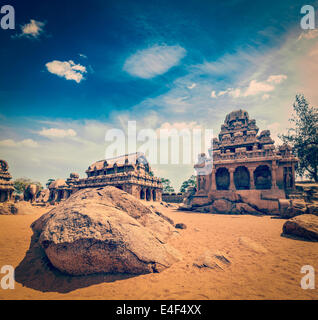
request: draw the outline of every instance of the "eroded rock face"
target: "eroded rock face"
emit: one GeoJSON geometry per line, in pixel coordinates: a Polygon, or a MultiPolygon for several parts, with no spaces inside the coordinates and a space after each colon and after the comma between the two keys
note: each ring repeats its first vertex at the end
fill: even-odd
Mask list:
{"type": "Polygon", "coordinates": [[[292,235],[304,238],[315,241],[318,241],[318,216],[310,214],[304,214],[299,216],[298,216],[291,219],[285,222],[283,226],[283,233],[285,234],[292,235]]]}
{"type": "MultiPolygon", "coordinates": [[[[245,214],[259,215],[266,214],[271,214],[270,210],[267,210],[258,208],[259,202],[257,205],[251,201],[243,197],[239,194],[235,192],[223,191],[225,192],[211,193],[209,194],[207,203],[190,205],[186,208],[184,204],[179,206],[179,210],[190,210],[196,212],[205,213],[228,214],[238,214],[236,215],[245,214]]],[[[261,203],[264,200],[260,200],[261,203]]],[[[277,209],[278,207],[278,201],[277,203],[277,209]]]]}
{"type": "Polygon", "coordinates": [[[224,199],[218,199],[213,202],[212,208],[215,212],[220,213],[226,214],[232,211],[233,207],[233,205],[231,201],[224,199]]]}
{"type": "Polygon", "coordinates": [[[39,241],[53,266],[63,272],[73,275],[82,275],[105,272],[109,273],[124,273],[139,274],[153,272],[159,272],[170,266],[180,258],[180,254],[166,242],[171,236],[178,233],[172,225],[140,201],[129,194],[114,187],[105,187],[94,189],[85,189],[79,191],[33,223],[32,228],[39,236],[39,241]]]}

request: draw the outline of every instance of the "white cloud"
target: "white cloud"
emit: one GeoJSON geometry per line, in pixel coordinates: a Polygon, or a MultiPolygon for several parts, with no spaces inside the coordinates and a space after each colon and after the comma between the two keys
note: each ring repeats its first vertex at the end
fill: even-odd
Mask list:
{"type": "Polygon", "coordinates": [[[220,91],[218,94],[218,96],[222,96],[228,93],[228,90],[224,90],[226,91],[220,91]]]}
{"type": "Polygon", "coordinates": [[[264,82],[259,82],[255,80],[252,80],[249,85],[249,86],[246,91],[245,90],[244,96],[256,95],[260,93],[266,92],[270,92],[274,90],[275,88],[274,86],[268,83],[264,82]]]}
{"type": "Polygon", "coordinates": [[[79,64],[75,64],[72,60],[66,61],[62,61],[54,60],[54,61],[46,63],[47,70],[51,73],[55,74],[68,80],[73,80],[79,83],[84,79],[83,74],[87,72],[85,67],[79,64]]]}
{"type": "Polygon", "coordinates": [[[43,129],[37,133],[39,134],[39,135],[51,138],[61,138],[70,137],[74,137],[78,134],[72,129],[65,129],[67,130],[56,128],[52,128],[48,129],[43,129]]]}
{"type": "Polygon", "coordinates": [[[276,84],[280,84],[282,82],[287,79],[287,76],[285,75],[271,75],[267,80],[267,82],[276,84]]]}
{"type": "Polygon", "coordinates": [[[128,58],[125,63],[123,69],[131,75],[145,79],[149,79],[154,77],[165,73],[174,66],[176,66],[185,55],[186,54],[186,50],[178,45],[174,46],[157,46],[157,45],[150,48],[138,51],[138,52],[128,58]]]}
{"type": "Polygon", "coordinates": [[[5,147],[27,147],[34,148],[38,147],[38,143],[35,141],[31,139],[25,139],[20,141],[16,141],[12,139],[6,139],[0,141],[0,146],[5,147]]]}
{"type": "Polygon", "coordinates": [[[21,27],[21,34],[17,36],[19,37],[38,38],[44,31],[43,29],[46,23],[38,21],[31,19],[30,22],[22,26],[21,27]]]}
{"type": "Polygon", "coordinates": [[[262,96],[262,100],[266,100],[270,98],[270,95],[269,94],[265,94],[262,96]]]}
{"type": "Polygon", "coordinates": [[[228,94],[234,98],[237,98],[241,96],[241,91],[238,87],[237,89],[230,89],[228,93],[230,93],[228,94]]]}
{"type": "Polygon", "coordinates": [[[217,96],[216,95],[216,91],[212,91],[210,97],[212,98],[216,98],[217,96]]]}
{"type": "Polygon", "coordinates": [[[192,90],[192,89],[196,87],[196,83],[192,83],[192,85],[188,86],[188,89],[192,90]]]}
{"type": "MultiPolygon", "coordinates": [[[[270,92],[275,90],[275,86],[273,85],[277,85],[281,83],[288,78],[287,77],[286,75],[280,74],[282,75],[270,75],[266,81],[263,81],[251,80],[248,86],[245,90],[238,88],[235,89],[231,88],[226,89],[228,90],[220,91],[217,95],[217,96],[221,96],[228,95],[234,98],[253,96],[258,94],[270,92]]],[[[267,99],[269,97],[268,94],[263,96],[263,98],[267,99]]],[[[216,95],[217,94],[213,90],[214,96],[213,96],[215,99],[216,95]]],[[[212,97],[212,93],[211,96],[212,97]]]]}

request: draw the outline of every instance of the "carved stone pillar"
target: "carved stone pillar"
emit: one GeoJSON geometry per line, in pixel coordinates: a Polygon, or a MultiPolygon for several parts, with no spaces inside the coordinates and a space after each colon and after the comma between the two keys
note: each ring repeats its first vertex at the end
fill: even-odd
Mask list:
{"type": "Polygon", "coordinates": [[[213,168],[211,175],[211,189],[212,191],[216,191],[217,190],[216,181],[216,168],[213,168]]]}
{"type": "Polygon", "coordinates": [[[235,168],[229,168],[230,178],[230,184],[229,189],[231,190],[235,190],[234,178],[234,174],[235,168]]]}
{"type": "Polygon", "coordinates": [[[272,166],[272,189],[277,189],[277,180],[276,175],[277,177],[276,171],[278,167],[277,166],[276,161],[273,161],[272,166]]]}
{"type": "Polygon", "coordinates": [[[250,178],[250,189],[255,189],[254,173],[254,172],[256,168],[257,167],[248,167],[250,178]]]}
{"type": "Polygon", "coordinates": [[[296,175],[295,177],[295,164],[292,164],[292,189],[293,189],[297,188],[295,186],[296,175]]]}

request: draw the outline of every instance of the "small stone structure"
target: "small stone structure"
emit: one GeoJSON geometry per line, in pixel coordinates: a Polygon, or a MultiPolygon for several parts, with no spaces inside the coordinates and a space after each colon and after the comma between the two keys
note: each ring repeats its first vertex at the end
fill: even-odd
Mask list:
{"type": "Polygon", "coordinates": [[[242,110],[234,111],[227,115],[218,138],[214,138],[211,142],[211,147],[209,150],[209,158],[204,154],[199,155],[199,160],[195,167],[197,174],[197,184],[198,188],[196,193],[192,198],[191,205],[203,205],[211,203],[211,199],[231,198],[234,192],[244,199],[247,199],[249,204],[253,204],[262,211],[263,208],[267,212],[275,212],[279,210],[278,199],[286,198],[286,192],[295,189],[295,167],[298,160],[291,152],[291,147],[285,144],[276,149],[269,130],[262,131],[258,136],[259,129],[256,125],[256,121],[250,119],[247,111],[242,110]]]}
{"type": "Polygon", "coordinates": [[[9,167],[7,162],[3,160],[0,160],[0,202],[6,202],[12,199],[12,195],[14,190],[11,174],[8,171],[9,167]]]}
{"type": "Polygon", "coordinates": [[[163,193],[162,196],[162,201],[169,203],[182,203],[184,198],[184,194],[182,193],[177,193],[179,194],[173,193],[163,193]]]}
{"type": "Polygon", "coordinates": [[[160,179],[153,176],[148,162],[144,154],[139,152],[135,153],[95,162],[86,170],[87,178],[79,179],[78,174],[72,173],[69,179],[65,180],[61,179],[52,182],[49,186],[50,193],[49,202],[58,202],[66,199],[73,193],[81,189],[109,186],[114,186],[134,196],[138,199],[150,201],[162,201],[162,185],[160,179]]]}
{"type": "Polygon", "coordinates": [[[69,178],[67,180],[59,179],[56,180],[52,182],[51,183],[48,188],[49,190],[49,196],[48,201],[51,202],[58,202],[67,199],[74,191],[74,187],[79,180],[79,175],[76,173],[71,173],[69,178]]]}

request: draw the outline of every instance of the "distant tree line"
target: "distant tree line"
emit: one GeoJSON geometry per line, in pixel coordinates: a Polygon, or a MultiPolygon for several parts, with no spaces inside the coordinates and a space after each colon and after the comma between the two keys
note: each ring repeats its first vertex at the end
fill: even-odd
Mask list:
{"type": "Polygon", "coordinates": [[[39,190],[42,190],[43,188],[42,184],[40,182],[31,180],[32,179],[26,178],[17,178],[19,179],[15,179],[13,183],[15,190],[16,193],[19,194],[23,194],[26,189],[28,185],[33,184],[37,185],[39,186],[39,190]]]}

